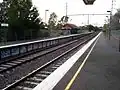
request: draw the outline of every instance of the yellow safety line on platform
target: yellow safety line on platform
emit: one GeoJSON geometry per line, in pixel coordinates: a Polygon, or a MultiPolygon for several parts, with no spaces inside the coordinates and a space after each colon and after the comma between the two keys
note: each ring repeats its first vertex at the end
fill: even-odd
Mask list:
{"type": "Polygon", "coordinates": [[[79,67],[76,73],[75,74],[66,87],[65,90],[69,90],[71,87],[73,83],[77,77],[81,70],[88,58],[96,44],[100,36],[98,38],[92,47],[90,51],[86,57],[83,62],[79,67]]]}

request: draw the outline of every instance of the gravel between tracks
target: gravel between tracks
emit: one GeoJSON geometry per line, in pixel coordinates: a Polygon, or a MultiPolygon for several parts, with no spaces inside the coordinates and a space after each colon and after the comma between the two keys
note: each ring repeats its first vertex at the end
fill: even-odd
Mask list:
{"type": "Polygon", "coordinates": [[[14,82],[16,81],[14,80],[17,80],[31,72],[47,62],[59,55],[69,49],[76,45],[82,40],[79,40],[79,42],[77,42],[63,48],[57,50],[53,52],[41,57],[37,59],[22,65],[15,68],[11,70],[0,74],[0,89],[1,89],[14,82]]]}
{"type": "Polygon", "coordinates": [[[32,61],[21,65],[9,71],[5,72],[1,74],[0,75],[0,89],[1,89],[14,82],[16,81],[14,80],[17,80],[31,72],[41,66],[49,61],[54,58],[66,51],[71,48],[75,46],[83,40],[78,40],[78,42],[76,42],[65,47],[57,50],[44,56],[41,56],[40,58],[33,60],[32,61]]]}

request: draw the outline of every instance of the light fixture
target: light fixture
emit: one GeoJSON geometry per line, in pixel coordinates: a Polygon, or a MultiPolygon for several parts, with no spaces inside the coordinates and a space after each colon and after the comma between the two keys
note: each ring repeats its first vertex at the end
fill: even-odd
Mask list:
{"type": "Polygon", "coordinates": [[[96,0],[83,0],[86,5],[93,5],[95,1],[96,0]]]}

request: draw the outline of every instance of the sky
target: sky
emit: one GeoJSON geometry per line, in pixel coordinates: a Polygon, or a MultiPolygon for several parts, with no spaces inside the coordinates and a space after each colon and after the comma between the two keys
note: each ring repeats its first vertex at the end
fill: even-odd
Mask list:
{"type": "MultiPolygon", "coordinates": [[[[103,13],[110,14],[106,11],[110,11],[111,10],[112,0],[96,0],[93,5],[85,5],[83,1],[84,0],[31,0],[33,1],[33,5],[35,5],[39,11],[40,15],[40,16],[44,22],[45,20],[45,10],[50,10],[47,13],[47,22],[49,18],[49,17],[52,12],[55,12],[57,14],[58,18],[59,21],[61,17],[66,15],[66,4],[67,2],[68,10],[68,15],[79,14],[105,14],[103,13]]],[[[72,23],[78,25],[87,25],[88,23],[88,16],[84,15],[85,16],[82,15],[78,16],[70,16],[69,19],[69,23],[72,23]]],[[[107,19],[106,15],[98,16],[94,15],[90,15],[89,18],[89,24],[100,26],[104,24],[105,22],[105,18],[107,21],[108,17],[107,19]]],[[[117,8],[120,8],[120,0],[113,0],[114,2],[113,7],[114,5],[113,14],[115,13],[117,8]]],[[[0,0],[1,3],[2,0],[0,0]]]]}
{"type": "MultiPolygon", "coordinates": [[[[40,17],[45,21],[45,10],[50,10],[47,13],[47,21],[49,17],[49,15],[53,12],[55,12],[57,14],[58,18],[58,21],[62,16],[66,15],[66,4],[67,2],[68,10],[68,15],[77,14],[101,14],[105,13],[110,14],[107,11],[111,10],[112,0],[96,0],[93,5],[85,5],[83,2],[83,0],[33,0],[33,4],[37,7],[40,13],[40,17]]],[[[70,16],[69,23],[72,23],[78,25],[87,25],[88,23],[88,16],[83,16],[83,15],[81,16],[70,16]]],[[[106,15],[101,16],[91,15],[93,16],[89,16],[89,24],[91,24],[99,26],[103,25],[105,21],[105,19],[107,19],[106,15]]],[[[120,7],[120,0],[114,0],[114,4],[113,5],[114,7],[113,12],[114,14],[116,11],[116,9],[118,8],[120,8],[119,5],[120,7]]]]}

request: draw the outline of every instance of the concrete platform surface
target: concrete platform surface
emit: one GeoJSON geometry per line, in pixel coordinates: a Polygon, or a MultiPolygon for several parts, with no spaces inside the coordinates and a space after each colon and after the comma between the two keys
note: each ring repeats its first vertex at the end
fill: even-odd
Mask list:
{"type": "MultiPolygon", "coordinates": [[[[83,67],[76,78],[75,77],[75,82],[74,80],[69,88],[65,90],[120,90],[120,52],[117,51],[115,47],[114,49],[112,44],[114,44],[114,41],[111,41],[115,39],[111,39],[110,41],[104,36],[102,33],[94,48],[87,60],[83,67]]],[[[53,90],[64,90],[67,86],[68,84],[75,74],[77,70],[84,60],[89,51],[89,49],[74,65],[69,71],[59,82],[54,88],[53,90]]]]}

